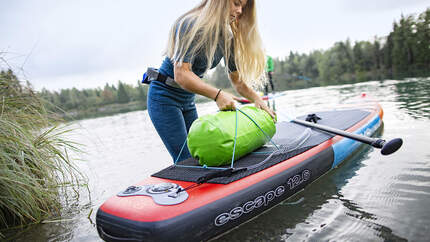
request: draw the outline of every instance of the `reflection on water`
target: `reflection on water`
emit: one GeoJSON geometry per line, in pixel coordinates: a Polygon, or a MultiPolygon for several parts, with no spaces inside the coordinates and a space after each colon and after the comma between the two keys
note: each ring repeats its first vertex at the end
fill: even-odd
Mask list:
{"type": "Polygon", "coordinates": [[[396,100],[398,104],[400,109],[404,109],[411,116],[415,118],[430,118],[430,79],[419,79],[417,80],[413,80],[396,83],[395,86],[397,95],[396,100]]]}
{"type": "MultiPolygon", "coordinates": [[[[427,147],[430,137],[429,109],[430,79],[416,79],[401,81],[377,81],[350,85],[323,87],[289,91],[275,100],[278,113],[286,113],[290,116],[296,116],[319,110],[330,109],[340,103],[357,96],[364,92],[379,100],[384,109],[384,127],[382,136],[387,139],[401,137],[405,140],[402,149],[390,156],[381,156],[378,151],[368,147],[363,147],[341,166],[316,181],[305,190],[255,219],[216,239],[216,241],[265,241],[269,240],[282,241],[404,241],[426,241],[430,232],[430,213],[428,209],[430,202],[430,151],[427,147]]],[[[100,241],[94,225],[96,209],[109,197],[172,163],[171,159],[151,124],[146,111],[140,111],[108,117],[80,121],[76,125],[77,131],[70,136],[76,141],[85,145],[86,154],[79,155],[86,162],[80,162],[79,166],[89,177],[89,187],[91,191],[91,203],[85,193],[68,211],[63,211],[63,221],[39,225],[30,228],[18,236],[17,241],[100,241]]],[[[199,115],[217,111],[215,103],[198,104],[199,115]]]]}

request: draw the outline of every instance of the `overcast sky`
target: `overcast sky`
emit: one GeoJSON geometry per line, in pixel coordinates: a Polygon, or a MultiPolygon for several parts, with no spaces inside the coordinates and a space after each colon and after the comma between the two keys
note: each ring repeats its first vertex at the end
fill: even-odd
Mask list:
{"type": "MultiPolygon", "coordinates": [[[[75,87],[84,88],[102,87],[106,83],[115,83],[119,80],[135,84],[148,66],[159,67],[170,26],[178,16],[198,3],[200,0],[24,0],[0,0],[0,58],[7,60],[8,65],[12,67],[22,79],[29,80],[38,91],[43,87],[52,90],[75,87]]],[[[401,15],[421,13],[430,6],[430,2],[426,0],[306,0],[299,1],[282,0],[257,0],[259,23],[260,30],[267,53],[275,57],[286,57],[290,51],[306,53],[316,49],[329,49],[336,41],[343,41],[349,38],[352,42],[362,40],[372,40],[374,36],[385,36],[391,31],[393,22],[399,20],[401,15]]],[[[0,60],[0,68],[7,68],[6,64],[0,60]]]]}

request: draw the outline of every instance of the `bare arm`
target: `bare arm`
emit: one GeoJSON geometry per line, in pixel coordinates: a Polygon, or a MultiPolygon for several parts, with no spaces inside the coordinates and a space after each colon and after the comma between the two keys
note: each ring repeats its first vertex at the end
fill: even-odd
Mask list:
{"type": "Polygon", "coordinates": [[[276,121],[276,113],[267,106],[266,104],[259,95],[244,82],[240,80],[238,72],[233,72],[231,73],[230,74],[230,78],[232,82],[234,87],[238,93],[248,99],[254,103],[256,107],[266,111],[266,112],[270,114],[272,118],[276,121]]]}
{"type": "Polygon", "coordinates": [[[238,98],[231,94],[224,91],[221,91],[218,95],[219,89],[216,88],[206,83],[199,78],[196,74],[191,71],[191,63],[182,63],[181,67],[180,65],[175,64],[174,68],[174,72],[175,80],[182,88],[188,91],[202,95],[214,100],[217,94],[218,94],[216,101],[217,105],[220,110],[235,110],[235,104],[234,100],[238,100],[238,98]]]}

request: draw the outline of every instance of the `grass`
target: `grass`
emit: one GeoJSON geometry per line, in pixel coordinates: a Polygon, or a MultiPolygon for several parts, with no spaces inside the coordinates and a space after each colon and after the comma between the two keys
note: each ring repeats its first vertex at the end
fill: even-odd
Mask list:
{"type": "Polygon", "coordinates": [[[85,180],[84,174],[80,173],[68,156],[68,151],[74,150],[79,152],[79,145],[63,138],[66,133],[72,131],[65,126],[59,126],[58,120],[52,120],[44,107],[43,101],[34,92],[29,84],[23,86],[10,70],[0,72],[0,229],[6,229],[15,226],[21,226],[31,223],[40,223],[46,218],[58,215],[61,207],[60,198],[60,193],[83,184],[85,180]]]}

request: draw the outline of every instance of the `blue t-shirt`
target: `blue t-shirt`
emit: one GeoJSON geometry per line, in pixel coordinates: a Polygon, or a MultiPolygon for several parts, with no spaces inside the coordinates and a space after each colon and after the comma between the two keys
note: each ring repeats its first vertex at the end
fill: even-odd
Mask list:
{"type": "MultiPolygon", "coordinates": [[[[192,71],[198,76],[202,78],[207,68],[208,62],[203,50],[198,51],[195,55],[193,59],[191,59],[191,51],[192,47],[190,46],[186,53],[184,57],[183,62],[187,63],[191,63],[192,67],[192,71]]],[[[161,74],[169,76],[174,79],[174,66],[171,60],[167,56],[163,61],[159,70],[161,74]]],[[[222,49],[223,43],[219,43],[217,46],[210,69],[214,68],[218,65],[220,61],[224,56],[222,49]]],[[[230,58],[228,62],[229,72],[233,72],[237,70],[234,59],[234,53],[232,48],[230,58]]],[[[181,28],[181,33],[186,32],[188,27],[185,23],[181,28]]]]}

